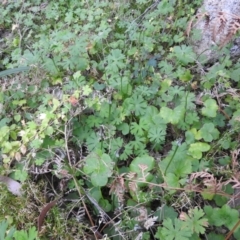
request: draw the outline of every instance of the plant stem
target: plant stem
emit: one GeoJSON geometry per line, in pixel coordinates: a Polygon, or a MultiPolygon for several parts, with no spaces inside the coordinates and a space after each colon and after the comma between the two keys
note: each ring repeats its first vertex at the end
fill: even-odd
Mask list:
{"type": "Polygon", "coordinates": [[[166,175],[168,169],[173,159],[174,158],[179,146],[178,143],[173,154],[164,172],[164,175],[166,175]]]}

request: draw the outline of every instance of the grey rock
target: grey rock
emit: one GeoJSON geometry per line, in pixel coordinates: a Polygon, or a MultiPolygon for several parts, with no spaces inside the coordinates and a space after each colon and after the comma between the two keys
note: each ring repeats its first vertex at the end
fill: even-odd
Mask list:
{"type": "Polygon", "coordinates": [[[200,33],[200,39],[196,40],[192,39],[192,43],[195,51],[201,58],[202,62],[214,62],[224,53],[220,50],[229,42],[232,41],[236,38],[233,45],[230,50],[231,59],[235,60],[239,58],[240,54],[240,38],[235,37],[238,29],[240,29],[240,15],[238,15],[240,12],[240,0],[204,0],[203,4],[200,8],[197,13],[197,17],[195,21],[195,26],[194,23],[192,29],[195,33],[200,33]]]}

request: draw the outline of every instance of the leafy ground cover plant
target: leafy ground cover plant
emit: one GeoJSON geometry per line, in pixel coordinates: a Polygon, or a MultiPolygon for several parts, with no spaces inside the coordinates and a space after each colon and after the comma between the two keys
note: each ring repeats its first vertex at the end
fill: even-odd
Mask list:
{"type": "Polygon", "coordinates": [[[6,175],[27,185],[24,195],[20,197],[24,203],[34,206],[32,221],[24,221],[28,211],[22,213],[22,218],[14,218],[10,207],[5,203],[14,201],[15,197],[5,191],[0,200],[7,210],[1,213],[2,228],[6,229],[6,219],[20,239],[37,238],[35,226],[39,225],[38,234],[41,239],[86,239],[90,238],[101,239],[209,239],[239,238],[239,223],[238,202],[235,198],[239,187],[239,122],[238,63],[231,62],[227,51],[217,64],[209,65],[201,63],[184,35],[188,23],[201,1],[141,1],[52,1],[46,2],[29,0],[22,3],[18,1],[1,3],[0,25],[3,33],[1,44],[1,70],[14,69],[23,66],[30,66],[30,72],[11,75],[4,74],[1,79],[0,106],[1,111],[0,132],[1,175],[6,175]]]}

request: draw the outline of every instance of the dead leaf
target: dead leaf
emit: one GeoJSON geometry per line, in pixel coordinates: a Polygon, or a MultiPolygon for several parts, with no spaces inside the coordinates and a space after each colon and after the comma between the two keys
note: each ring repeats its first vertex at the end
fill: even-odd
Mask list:
{"type": "Polygon", "coordinates": [[[68,100],[72,105],[73,106],[77,106],[78,104],[78,99],[73,96],[70,96],[68,100]]]}
{"type": "Polygon", "coordinates": [[[155,221],[159,218],[155,216],[153,217],[148,218],[144,224],[144,226],[147,230],[155,224],[155,221]]]}
{"type": "Polygon", "coordinates": [[[43,208],[41,211],[41,212],[38,218],[38,232],[40,232],[44,221],[46,215],[50,209],[54,206],[55,206],[55,205],[59,199],[58,197],[57,199],[51,202],[50,202],[44,207],[43,208]]]}
{"type": "Polygon", "coordinates": [[[4,176],[1,176],[0,174],[0,182],[4,182],[2,183],[6,184],[7,187],[10,192],[15,195],[20,196],[22,195],[21,188],[21,184],[18,182],[8,177],[4,176]]]}
{"type": "Polygon", "coordinates": [[[21,145],[20,150],[23,155],[25,154],[27,150],[25,145],[21,145]]]}
{"type": "Polygon", "coordinates": [[[15,159],[19,162],[21,159],[21,155],[18,151],[16,154],[15,152],[15,159]]]}

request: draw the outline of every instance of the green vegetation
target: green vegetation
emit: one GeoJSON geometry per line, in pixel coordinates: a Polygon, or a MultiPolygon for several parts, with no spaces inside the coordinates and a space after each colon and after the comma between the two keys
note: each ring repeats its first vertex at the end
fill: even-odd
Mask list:
{"type": "Polygon", "coordinates": [[[229,54],[230,44],[221,50],[223,54],[217,64],[203,64],[195,53],[184,33],[191,18],[202,1],[174,0],[151,1],[145,0],[92,1],[66,0],[53,1],[27,0],[23,1],[1,1],[0,10],[0,175],[8,176],[23,184],[23,196],[13,196],[1,183],[0,239],[28,240],[33,239],[159,239],[164,240],[211,239],[240,239],[238,201],[234,202],[234,193],[240,185],[239,179],[240,167],[239,162],[240,96],[238,90],[240,86],[239,62],[231,62],[229,54]],[[44,206],[55,199],[59,199],[56,204],[47,210],[44,206]],[[36,219],[41,215],[43,224],[36,219]]]}

